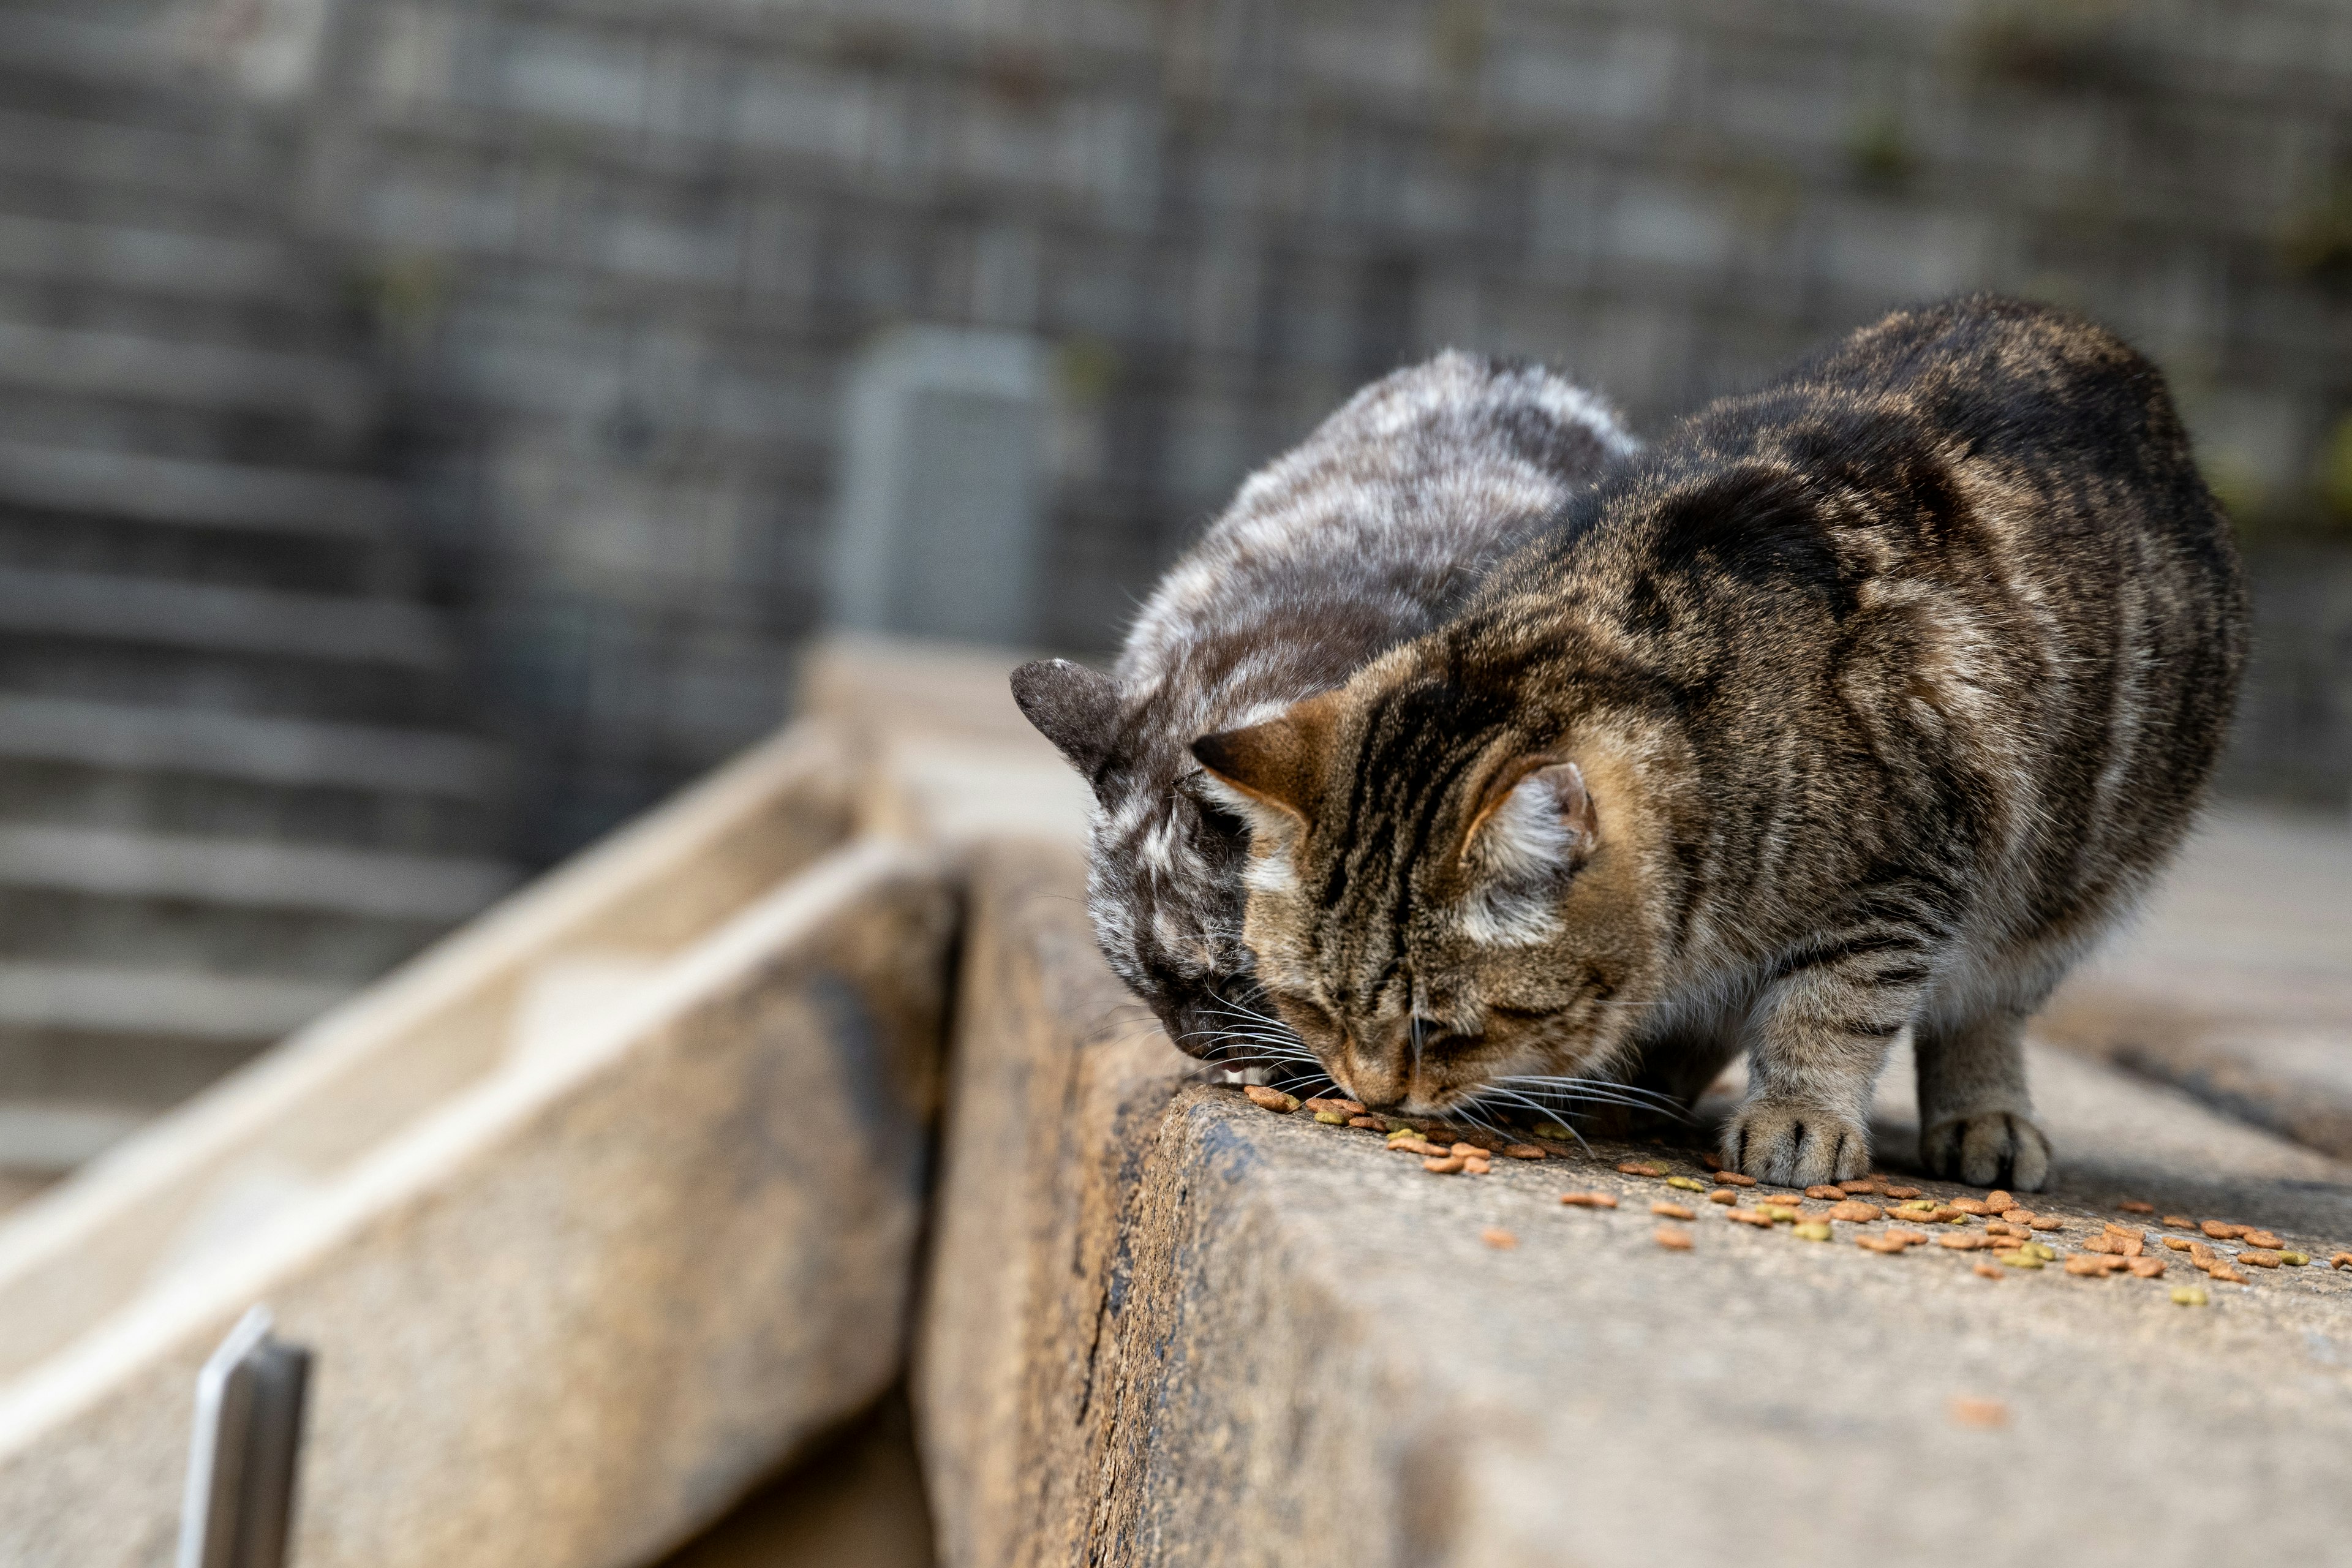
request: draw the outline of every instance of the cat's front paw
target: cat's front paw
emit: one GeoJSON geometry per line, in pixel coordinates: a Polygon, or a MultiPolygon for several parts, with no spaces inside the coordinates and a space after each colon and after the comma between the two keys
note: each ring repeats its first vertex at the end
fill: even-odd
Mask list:
{"type": "Polygon", "coordinates": [[[1832,1108],[1807,1102],[1765,1100],[1743,1105],[1725,1129],[1721,1154],[1727,1167],[1762,1182],[1800,1186],[1857,1179],[1866,1174],[1869,1164],[1868,1133],[1861,1122],[1832,1108]]]}
{"type": "Polygon", "coordinates": [[[2040,1191],[2049,1184],[2053,1153],[2048,1139],[2033,1122],[2018,1111],[1992,1110],[1938,1121],[1921,1133],[1921,1161],[1931,1174],[1980,1187],[2002,1184],[2018,1190],[2040,1191]]]}

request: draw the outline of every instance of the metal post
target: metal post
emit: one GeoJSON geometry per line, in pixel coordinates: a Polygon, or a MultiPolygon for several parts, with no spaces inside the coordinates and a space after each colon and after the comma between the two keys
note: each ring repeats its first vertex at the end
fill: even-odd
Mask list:
{"type": "Polygon", "coordinates": [[[268,1310],[257,1305],[240,1321],[201,1370],[176,1568],[284,1568],[289,1558],[290,1533],[310,1354],[306,1347],[273,1339],[268,1310]]]}

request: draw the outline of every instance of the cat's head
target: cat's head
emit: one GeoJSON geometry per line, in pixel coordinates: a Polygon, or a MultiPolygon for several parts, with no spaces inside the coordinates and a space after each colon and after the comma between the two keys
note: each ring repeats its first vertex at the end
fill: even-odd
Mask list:
{"type": "Polygon", "coordinates": [[[1242,931],[1246,827],[1231,807],[1204,790],[1205,775],[1184,747],[1190,733],[1179,717],[1160,712],[1150,693],[1131,701],[1114,678],[1066,660],[1046,658],[1024,665],[1012,674],[1013,693],[1024,714],[1088,782],[1095,795],[1087,903],[1098,944],[1112,970],[1157,1014],[1173,1042],[1193,1056],[1237,1063],[1250,1060],[1249,1036],[1273,1033],[1242,931]]]}
{"type": "Polygon", "coordinates": [[[1245,930],[1265,995],[1344,1089],[1367,1104],[1439,1115],[1486,1096],[1507,1100],[1512,1078],[1587,1076],[1612,1067],[1659,970],[1661,851],[1646,795],[1654,743],[1639,724],[1597,713],[1533,720],[1519,693],[1464,681],[1461,667],[1422,644],[1404,647],[1367,668],[1345,689],[1300,702],[1274,721],[1203,738],[1193,749],[1222,795],[1252,825],[1245,930]]]}

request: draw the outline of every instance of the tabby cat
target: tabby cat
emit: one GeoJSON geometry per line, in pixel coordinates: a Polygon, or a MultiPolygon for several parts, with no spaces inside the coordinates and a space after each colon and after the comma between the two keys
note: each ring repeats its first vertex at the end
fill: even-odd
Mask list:
{"type": "Polygon", "coordinates": [[[1292,450],[1248,479],[1227,510],[1158,585],[1109,676],[1066,660],[1037,660],[1013,672],[1021,709],[1089,781],[1095,793],[1089,901],[1098,942],[1113,970],[1156,1011],[1177,1043],[1196,1056],[1240,1060],[1243,1037],[1269,1034],[1242,935],[1244,836],[1239,821],[1198,794],[1200,771],[1188,748],[1202,733],[1278,712],[1290,701],[1338,685],[1372,656],[1439,625],[1492,565],[1526,540],[1579,488],[1634,443],[1599,398],[1538,366],[1447,353],[1366,386],[1292,450]]]}
{"type": "Polygon", "coordinates": [[[2148,885],[2187,830],[2230,723],[2247,636],[2238,559],[2158,371],[2113,335],[2067,313],[1981,296],[1889,316],[1759,393],[1717,401],[1570,505],[1570,524],[1499,567],[1460,616],[1276,718],[1201,740],[1194,751],[1253,826],[1246,932],[1266,993],[1340,1085],[1367,1104],[1431,1113],[1546,1098],[1546,1083],[1627,1073],[1691,1098],[1744,1047],[1751,1088],[1721,1135],[1727,1164],[1763,1180],[1808,1184],[1864,1174],[1869,1091],[1892,1040],[1913,1031],[1924,1163],[1974,1184],[2045,1184],[2051,1149],[2032,1119],[2020,1030],[2072,963],[2148,885]]]}

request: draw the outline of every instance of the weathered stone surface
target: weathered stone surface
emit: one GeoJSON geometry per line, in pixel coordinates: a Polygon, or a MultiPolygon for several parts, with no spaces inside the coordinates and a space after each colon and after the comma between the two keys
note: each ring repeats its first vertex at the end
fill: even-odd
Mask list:
{"type": "Polygon", "coordinates": [[[875,843],[842,851],[742,910],[580,1031],[568,1051],[535,1053],[466,1090],[342,1171],[326,1191],[119,1311],[14,1384],[0,1405],[0,1561],[110,1568],[169,1561],[196,1365],[239,1310],[257,1298],[319,1355],[297,1552],[305,1568],[542,1564],[601,1568],[642,1562],[706,1522],[809,1436],[872,1400],[897,1373],[921,1202],[954,895],[929,856],[875,843]]]}
{"type": "Polygon", "coordinates": [[[2342,1158],[2352,1158],[2352,824],[2339,816],[2294,816],[2241,808],[2217,813],[2190,844],[2137,929],[2073,978],[2047,1008],[2039,1026],[2051,1039],[2177,1086],[2231,1114],[2342,1158]]]}
{"type": "Polygon", "coordinates": [[[837,731],[804,724],[754,749],[671,804],[530,886],[457,933],[0,1224],[0,1381],[16,1375],[173,1275],[204,1267],[212,1253],[331,1184],[366,1153],[504,1068],[562,1048],[568,1024],[608,1008],[714,927],[839,841],[850,823],[850,749],[837,731]]]}
{"type": "MultiPolygon", "coordinates": [[[[1005,847],[975,859],[940,1200],[913,1389],[947,1563],[1571,1563],[1992,1562],[2190,1563],[2245,1547],[2324,1557],[2352,1528],[2341,1458],[2352,1437],[2352,1276],[2315,1268],[2256,1271],[2251,1286],[2209,1284],[2173,1253],[2164,1279],[2083,1279],[2053,1268],[1976,1277],[1974,1251],[1874,1256],[1841,1224],[1828,1245],[1724,1222],[1717,1207],[1613,1168],[1630,1152],[1698,1172],[1680,1152],[1601,1148],[1599,1158],[1499,1163],[1493,1176],[1433,1176],[1369,1134],[1255,1110],[1234,1091],[1199,1085],[1093,955],[1071,853],[1005,847]],[[1657,1246],[1649,1201],[1691,1201],[1690,1251],[1657,1246]],[[1562,1208],[1560,1191],[1601,1186],[1622,1194],[1614,1212],[1562,1208]],[[2175,1306],[2170,1288],[2193,1281],[2212,1304],[2175,1306]],[[1514,1234],[1507,1251],[1481,1241],[1488,1226],[1514,1234]]],[[[2070,1222],[2049,1238],[2069,1250],[2134,1201],[2277,1229],[2306,1251],[2352,1246],[2352,1169],[2211,1115],[2180,1096],[2071,1057],[2036,1050],[2036,1087],[2062,1157],[2061,1188],[2033,1205],[2070,1222]]],[[[1883,1166],[1908,1161],[1907,1063],[1894,1064],[1877,1107],[1883,1166]]]]}

